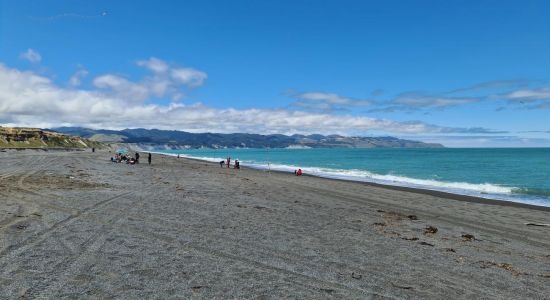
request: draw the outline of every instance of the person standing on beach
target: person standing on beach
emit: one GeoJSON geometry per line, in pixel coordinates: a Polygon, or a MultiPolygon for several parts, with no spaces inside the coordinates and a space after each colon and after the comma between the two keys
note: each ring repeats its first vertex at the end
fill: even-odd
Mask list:
{"type": "Polygon", "coordinates": [[[230,163],[231,159],[229,156],[227,159],[227,168],[230,168],[230,163]]]}
{"type": "Polygon", "coordinates": [[[135,160],[136,164],[139,164],[139,160],[140,156],[138,152],[136,152],[135,155],[135,160]]]}
{"type": "Polygon", "coordinates": [[[152,158],[151,153],[150,152],[148,155],[148,163],[150,166],[152,158]]]}

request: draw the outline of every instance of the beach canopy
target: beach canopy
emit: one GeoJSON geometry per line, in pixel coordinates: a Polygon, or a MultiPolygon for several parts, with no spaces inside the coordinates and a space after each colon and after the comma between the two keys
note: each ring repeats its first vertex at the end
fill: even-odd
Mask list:
{"type": "Polygon", "coordinates": [[[122,155],[128,155],[129,152],[128,149],[124,148],[120,148],[116,150],[116,153],[122,155]]]}

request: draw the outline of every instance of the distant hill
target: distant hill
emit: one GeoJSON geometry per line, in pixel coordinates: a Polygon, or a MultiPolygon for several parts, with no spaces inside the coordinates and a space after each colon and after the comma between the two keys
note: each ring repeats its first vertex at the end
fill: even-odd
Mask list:
{"type": "Polygon", "coordinates": [[[34,128],[22,128],[0,127],[0,148],[62,148],[66,149],[73,148],[102,148],[103,146],[98,142],[85,139],[79,136],[72,136],[65,134],[34,128]]]}
{"type": "Polygon", "coordinates": [[[289,147],[320,148],[442,148],[442,144],[425,143],[418,141],[406,140],[393,137],[348,137],[337,135],[326,136],[317,134],[311,135],[294,135],[290,136],[278,134],[267,135],[240,133],[225,134],[215,133],[191,133],[183,131],[148,129],[100,130],[77,127],[62,127],[50,129],[57,132],[77,136],[104,143],[126,143],[137,144],[143,148],[153,148],[158,147],[178,149],[185,148],[285,148],[289,147]]]}

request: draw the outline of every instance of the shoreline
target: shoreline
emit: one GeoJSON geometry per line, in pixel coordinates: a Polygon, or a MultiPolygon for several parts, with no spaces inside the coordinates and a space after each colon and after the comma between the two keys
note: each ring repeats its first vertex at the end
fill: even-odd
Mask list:
{"type": "MultiPolygon", "coordinates": [[[[301,176],[313,177],[325,180],[331,180],[347,182],[358,184],[363,184],[371,186],[383,188],[396,191],[402,191],[448,199],[458,201],[481,204],[496,205],[511,207],[531,209],[536,210],[550,212],[550,206],[542,206],[518,202],[489,198],[461,194],[443,191],[435,190],[427,188],[411,187],[395,185],[364,181],[352,180],[337,178],[331,178],[309,174],[305,174],[301,176]]],[[[241,165],[241,168],[260,171],[273,172],[292,175],[293,173],[279,170],[267,170],[259,168],[256,168],[245,165],[241,165]]],[[[217,163],[208,160],[192,157],[180,155],[179,159],[184,159],[208,163],[216,165],[217,163]]],[[[151,151],[138,151],[140,152],[156,154],[174,158],[177,159],[177,154],[173,154],[151,151]]]]}
{"type": "Polygon", "coordinates": [[[548,211],[522,205],[488,205],[488,200],[460,197],[468,201],[451,201],[457,197],[447,194],[311,176],[297,176],[279,171],[267,172],[247,167],[240,170],[221,168],[217,164],[191,158],[154,154],[151,164],[117,164],[110,161],[108,152],[14,152],[0,153],[0,277],[0,294],[5,298],[69,298],[85,294],[95,298],[141,299],[154,297],[171,298],[253,298],[348,299],[387,298],[410,299],[471,298],[498,299],[505,298],[544,299],[550,292],[550,244],[547,226],[527,226],[526,222],[550,224],[548,211]]]}

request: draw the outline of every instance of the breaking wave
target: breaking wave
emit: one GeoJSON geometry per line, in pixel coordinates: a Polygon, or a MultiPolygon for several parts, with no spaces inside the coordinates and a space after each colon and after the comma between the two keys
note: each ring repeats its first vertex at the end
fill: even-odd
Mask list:
{"type": "MultiPolygon", "coordinates": [[[[300,167],[292,165],[280,164],[270,164],[255,161],[239,160],[241,165],[257,169],[279,171],[292,173],[295,169],[301,168],[305,174],[326,178],[354,181],[376,183],[397,186],[417,188],[447,192],[456,194],[523,203],[542,206],[550,206],[550,199],[541,199],[541,196],[550,196],[550,191],[543,191],[526,189],[489,183],[485,183],[477,184],[465,182],[448,182],[429,179],[421,179],[395,175],[386,175],[373,173],[365,170],[351,169],[353,170],[312,167],[300,167]]],[[[209,157],[193,156],[185,154],[180,154],[181,157],[189,158],[212,162],[219,162],[225,159],[221,157],[209,157]]],[[[172,156],[176,156],[179,154],[158,152],[156,153],[172,156]]]]}

